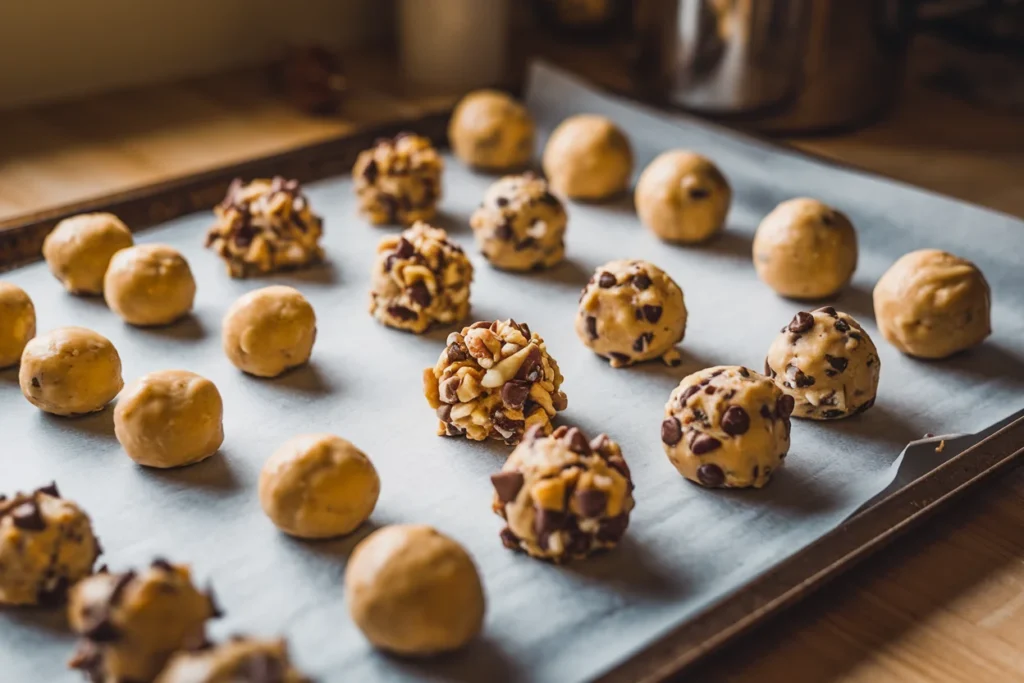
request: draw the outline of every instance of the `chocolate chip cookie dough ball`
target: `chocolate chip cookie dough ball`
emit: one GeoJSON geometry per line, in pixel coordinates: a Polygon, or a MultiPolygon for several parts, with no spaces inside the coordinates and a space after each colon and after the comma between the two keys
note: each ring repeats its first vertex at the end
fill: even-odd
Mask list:
{"type": "Polygon", "coordinates": [[[876,284],[873,294],[875,316],[883,336],[904,354],[929,359],[940,359],[979,344],[991,334],[990,312],[991,294],[989,286],[980,270],[972,262],[941,250],[923,249],[905,255],[895,262],[876,284]]]}
{"type": "Polygon", "coordinates": [[[447,231],[420,222],[396,236],[384,237],[379,244],[371,278],[370,314],[379,322],[390,327],[407,330],[417,334],[425,332],[434,324],[452,324],[460,321],[468,315],[470,307],[470,287],[473,276],[473,267],[460,246],[448,239],[447,231]]]}
{"type": "Polygon", "coordinates": [[[634,260],[618,260],[599,266],[582,292],[575,324],[577,335],[585,345],[599,355],[609,359],[611,367],[618,368],[660,357],[668,364],[677,365],[681,359],[674,346],[684,338],[687,314],[682,290],[666,273],[649,262],[634,260]]]}
{"type": "Polygon", "coordinates": [[[488,190],[481,205],[472,215],[470,223],[481,251],[491,264],[504,270],[523,271],[554,266],[564,258],[564,236],[568,217],[561,202],[549,192],[545,181],[531,173],[516,176],[506,176],[492,185],[488,190]]]}
{"type": "Polygon", "coordinates": [[[63,283],[69,293],[83,295],[97,295],[103,293],[104,276],[111,258],[117,251],[132,246],[133,238],[129,229],[118,217],[108,213],[91,213],[77,215],[60,221],[55,228],[44,240],[42,252],[52,274],[63,283]]]}
{"type": "Polygon", "coordinates": [[[563,379],[556,361],[548,354],[544,340],[524,323],[507,320],[488,323],[481,321],[448,336],[447,345],[435,366],[424,370],[424,390],[429,405],[436,410],[439,419],[438,436],[464,436],[472,440],[498,439],[510,445],[517,444],[528,429],[536,426],[542,434],[550,433],[552,417],[567,407],[567,398],[560,388],[563,379]]]}
{"type": "Polygon", "coordinates": [[[374,646],[402,655],[423,656],[459,649],[482,630],[486,600],[475,563],[460,544],[426,525],[393,525],[376,531],[356,546],[345,571],[345,599],[354,622],[374,646]]]}
{"type": "Polygon", "coordinates": [[[222,339],[224,352],[232,363],[243,372],[260,377],[275,377],[292,368],[305,364],[309,360],[317,334],[316,319],[313,307],[298,290],[285,286],[270,286],[253,291],[239,298],[227,311],[222,326],[222,339]]]}
{"type": "Polygon", "coordinates": [[[0,369],[10,367],[18,364],[25,346],[36,335],[36,314],[32,300],[24,290],[14,284],[0,281],[0,369]]]}
{"type": "Polygon", "coordinates": [[[602,116],[585,114],[571,117],[562,122],[554,131],[548,141],[543,154],[543,169],[552,187],[556,192],[573,199],[598,201],[609,198],[628,189],[633,166],[633,156],[629,142],[624,133],[610,120],[602,116]]]}
{"type": "Polygon", "coordinates": [[[753,244],[753,261],[759,277],[780,295],[796,299],[818,299],[834,295],[848,284],[857,266],[858,252],[856,232],[850,220],[842,213],[818,201],[811,199],[793,199],[781,203],[762,220],[756,232],[753,244]]]}
{"type": "Polygon", "coordinates": [[[95,561],[102,551],[99,542],[93,532],[89,517],[75,503],[61,498],[56,486],[52,484],[28,494],[19,493],[9,500],[0,494],[0,605],[44,605],[62,602],[69,587],[90,574],[95,561]]]}
{"type": "Polygon", "coordinates": [[[154,244],[136,246],[121,250],[111,260],[104,279],[104,296],[108,306],[129,324],[140,326],[155,326],[171,324],[191,311],[196,291],[196,284],[187,260],[175,249],[167,245],[154,244]]]}
{"type": "Polygon", "coordinates": [[[659,155],[642,172],[634,192],[634,202],[640,220],[663,241],[688,244],[706,241],[723,227],[731,202],[731,189],[726,179],[712,161],[700,155],[682,150],[672,150],[659,155]]]}
{"type": "Polygon", "coordinates": [[[166,667],[156,680],[156,683],[308,683],[307,679],[291,664],[285,639],[259,639],[244,637],[235,637],[223,643],[188,652],[180,652],[174,655],[166,667]]]}
{"type": "Polygon", "coordinates": [[[121,361],[117,351],[109,340],[94,331],[78,327],[66,327],[56,329],[33,339],[27,344],[22,356],[19,377],[22,392],[28,401],[45,412],[62,416],[80,415],[102,410],[123,388],[121,361]]]}
{"type": "Polygon", "coordinates": [[[705,487],[759,488],[767,484],[773,472],[781,466],[790,446],[790,418],[794,403],[792,397],[783,393],[771,380],[744,367],[734,366],[717,366],[700,371],[684,378],[672,393],[665,407],[665,418],[661,426],[661,438],[666,454],[673,465],[684,477],[705,487]]]}
{"type": "Polygon", "coordinates": [[[393,139],[379,139],[373,148],[363,151],[357,158],[353,171],[354,184],[359,203],[360,212],[373,224],[392,224],[411,225],[419,221],[428,221],[436,214],[436,206],[442,195],[443,160],[428,138],[409,133],[402,133],[393,139]]]}
{"type": "Polygon", "coordinates": [[[528,163],[532,154],[535,131],[534,122],[524,106],[505,93],[493,90],[479,90],[468,94],[459,102],[454,111],[448,129],[448,136],[453,152],[467,165],[487,170],[506,170],[523,167],[528,163]]]}

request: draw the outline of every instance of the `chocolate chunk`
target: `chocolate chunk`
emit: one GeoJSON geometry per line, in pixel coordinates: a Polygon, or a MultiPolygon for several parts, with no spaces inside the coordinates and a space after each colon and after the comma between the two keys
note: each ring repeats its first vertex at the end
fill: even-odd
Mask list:
{"type": "Polygon", "coordinates": [[[754,465],[752,471],[752,476],[755,481],[757,479],[760,472],[760,469],[758,465],[754,465]]]}
{"type": "Polygon", "coordinates": [[[426,308],[430,306],[433,297],[424,281],[417,281],[407,288],[407,293],[410,299],[422,308],[426,308]]]}
{"type": "Polygon", "coordinates": [[[517,435],[522,432],[525,426],[525,421],[510,418],[500,411],[495,413],[492,419],[493,424],[504,431],[517,435]]]}
{"type": "Polygon", "coordinates": [[[670,446],[674,446],[681,440],[682,436],[681,425],[678,419],[674,417],[668,417],[662,422],[661,429],[661,438],[662,442],[670,446]]]}
{"type": "Polygon", "coordinates": [[[371,159],[364,169],[363,172],[363,177],[368,183],[373,184],[375,183],[379,175],[379,169],[375,159],[371,159]]]}
{"type": "Polygon", "coordinates": [[[615,276],[608,272],[602,272],[599,276],[598,281],[598,285],[602,288],[610,288],[616,285],[616,280],[615,276]]]}
{"type": "Polygon", "coordinates": [[[499,473],[491,475],[491,481],[500,502],[506,504],[515,500],[524,483],[524,477],[520,472],[510,471],[503,471],[499,473]]]}
{"type": "Polygon", "coordinates": [[[418,316],[416,312],[406,307],[395,305],[387,308],[387,313],[392,317],[402,321],[410,321],[415,320],[418,316]]]}
{"type": "Polygon", "coordinates": [[[837,331],[842,332],[847,332],[851,329],[848,323],[841,319],[838,319],[834,326],[837,331]]]}
{"type": "Polygon", "coordinates": [[[811,329],[814,324],[814,319],[811,314],[804,312],[798,312],[791,321],[788,326],[788,330],[795,334],[801,334],[811,329]]]}
{"type": "Polygon", "coordinates": [[[553,206],[560,206],[560,201],[554,195],[547,191],[545,191],[537,200],[543,203],[553,206]]]}
{"type": "Polygon", "coordinates": [[[10,515],[15,527],[27,531],[42,531],[46,526],[40,510],[35,501],[28,501],[19,505],[11,510],[10,515]]]}
{"type": "Polygon", "coordinates": [[[44,494],[56,498],[61,498],[59,491],[55,482],[51,482],[51,483],[36,490],[36,493],[44,494]]]}
{"type": "Polygon", "coordinates": [[[514,233],[510,223],[507,219],[495,228],[495,237],[500,240],[505,241],[509,241],[514,237],[514,233]]]}
{"type": "Polygon", "coordinates": [[[836,220],[834,214],[830,212],[826,212],[821,214],[820,219],[823,224],[827,226],[832,227],[836,225],[836,220]]]}
{"type": "Polygon", "coordinates": [[[120,601],[126,588],[136,578],[136,572],[131,570],[118,576],[116,580],[113,588],[108,598],[108,604],[115,607],[120,601]]]}
{"type": "Polygon", "coordinates": [[[835,308],[831,306],[827,306],[825,307],[821,307],[814,312],[819,312],[824,313],[834,318],[839,317],[835,308]]]}
{"type": "Polygon", "coordinates": [[[581,455],[591,455],[589,443],[580,429],[573,427],[567,431],[564,439],[567,443],[569,450],[581,455]]]}
{"type": "Polygon", "coordinates": [[[848,359],[844,357],[837,357],[826,354],[825,357],[830,366],[840,373],[846,369],[848,365],[848,359]]]}
{"type": "Polygon", "coordinates": [[[415,252],[415,247],[410,241],[403,237],[401,237],[393,253],[400,259],[409,259],[415,252]]]}
{"type": "Polygon", "coordinates": [[[596,536],[601,542],[612,543],[617,542],[624,534],[628,526],[629,518],[627,513],[623,513],[618,516],[601,520],[596,536]]]}
{"type": "Polygon", "coordinates": [[[845,415],[845,411],[838,409],[831,409],[823,411],[822,416],[827,419],[832,419],[840,417],[845,415]]]}
{"type": "Polygon", "coordinates": [[[533,383],[540,379],[542,372],[542,354],[539,348],[536,344],[529,344],[529,349],[523,362],[516,374],[514,379],[523,380],[533,383]]]}
{"type": "Polygon", "coordinates": [[[586,490],[577,490],[574,495],[574,499],[577,507],[585,518],[592,518],[599,517],[605,510],[608,497],[606,493],[597,489],[588,489],[586,490]]]}
{"type": "Polygon", "coordinates": [[[640,272],[632,276],[631,282],[634,287],[640,290],[645,290],[651,286],[652,282],[649,276],[645,273],[640,272]]]}
{"type": "Polygon", "coordinates": [[[699,188],[695,187],[688,190],[688,195],[691,199],[696,200],[702,200],[707,198],[711,196],[711,191],[707,189],[703,188],[699,188]]]}
{"type": "Polygon", "coordinates": [[[70,586],[68,579],[62,576],[50,587],[42,589],[37,593],[37,600],[40,606],[45,607],[54,607],[59,606],[65,603],[70,586]]]}
{"type": "Polygon", "coordinates": [[[35,388],[40,388],[41,386],[40,380],[36,377],[32,377],[31,381],[31,385],[35,388]]]}
{"type": "Polygon", "coordinates": [[[503,385],[501,391],[501,400],[508,409],[521,410],[530,393],[530,383],[519,380],[510,380],[503,385]]]}
{"type": "Polygon", "coordinates": [[[457,392],[462,380],[457,376],[451,376],[444,380],[439,385],[439,397],[442,402],[448,404],[453,404],[458,402],[457,392]]]}
{"type": "Polygon", "coordinates": [[[863,338],[861,334],[857,332],[851,332],[848,334],[849,338],[853,339],[857,341],[861,341],[863,338]]]}
{"type": "Polygon", "coordinates": [[[108,617],[104,617],[84,630],[81,634],[85,637],[96,643],[108,643],[116,641],[121,637],[121,633],[108,617]]]}
{"type": "Polygon", "coordinates": [[[595,316],[587,316],[586,321],[586,327],[589,335],[592,340],[596,340],[599,336],[597,330],[597,320],[595,316]]]}
{"type": "Polygon", "coordinates": [[[765,360],[764,374],[770,378],[774,378],[776,376],[776,372],[774,370],[770,365],[767,358],[765,360]]]}
{"type": "Polygon", "coordinates": [[[747,367],[742,366],[738,369],[738,373],[741,377],[748,378],[750,377],[750,372],[747,367]]]}
{"type": "Polygon", "coordinates": [[[499,535],[504,546],[509,549],[516,550],[520,550],[519,539],[507,526],[501,530],[499,535]]]}
{"type": "Polygon", "coordinates": [[[645,348],[653,341],[654,335],[650,332],[644,332],[637,337],[633,344],[633,350],[639,353],[644,351],[645,348]]]}
{"type": "Polygon", "coordinates": [[[173,572],[173,567],[169,561],[162,557],[156,557],[151,563],[152,568],[161,570],[167,572],[173,572]]]}
{"type": "Polygon", "coordinates": [[[629,356],[625,354],[617,352],[609,352],[609,357],[617,361],[622,364],[628,364],[631,360],[629,356]]]}
{"type": "Polygon", "coordinates": [[[566,544],[566,553],[574,557],[583,557],[591,550],[591,535],[579,530],[570,532],[568,541],[566,544]]]}
{"type": "Polygon", "coordinates": [[[441,404],[436,410],[436,414],[439,419],[443,422],[448,423],[451,421],[451,416],[452,406],[448,404],[441,404]]]}
{"type": "Polygon", "coordinates": [[[875,398],[871,398],[866,402],[857,407],[854,414],[860,414],[871,408],[875,403],[875,398]]]}
{"type": "Polygon", "coordinates": [[[500,196],[496,198],[495,202],[498,207],[504,207],[509,204],[509,200],[506,197],[500,196]]]}
{"type": "Polygon", "coordinates": [[[608,458],[608,465],[619,472],[626,480],[630,482],[630,490],[632,490],[631,472],[625,461],[620,457],[608,458]]]}
{"type": "Polygon", "coordinates": [[[642,308],[643,314],[647,321],[653,324],[658,322],[663,312],[663,308],[661,306],[653,305],[644,305],[642,308]]]}
{"type": "Polygon", "coordinates": [[[459,436],[464,434],[465,430],[458,426],[451,423],[445,423],[445,432],[446,436],[459,436]]]}
{"type": "Polygon", "coordinates": [[[468,359],[468,351],[464,347],[457,343],[451,343],[446,348],[446,354],[447,362],[451,364],[468,359]]]}
{"type": "Polygon", "coordinates": [[[552,404],[556,411],[561,411],[566,409],[568,404],[566,395],[562,392],[559,392],[552,397],[552,404]]]}
{"type": "Polygon", "coordinates": [[[760,415],[765,419],[774,419],[774,414],[770,408],[766,404],[762,404],[760,411],[760,415]]]}
{"type": "Polygon", "coordinates": [[[741,435],[747,432],[750,426],[750,418],[746,411],[740,406],[735,405],[728,408],[723,415],[721,419],[721,428],[728,434],[735,436],[741,435]]]}
{"type": "Polygon", "coordinates": [[[691,442],[690,448],[691,452],[696,455],[703,455],[717,449],[721,446],[721,442],[717,439],[705,433],[698,433],[691,442]]]}
{"type": "Polygon", "coordinates": [[[803,388],[813,386],[816,381],[814,377],[805,374],[801,369],[791,363],[786,369],[786,377],[798,388],[803,388]]]}
{"type": "Polygon", "coordinates": [[[551,510],[537,506],[535,506],[534,530],[537,535],[546,537],[552,533],[559,530],[565,526],[566,522],[567,516],[564,512],[551,510]]]}
{"type": "Polygon", "coordinates": [[[221,607],[212,586],[207,586],[206,593],[211,612],[211,618],[220,618],[224,616],[225,612],[221,607]]]}
{"type": "Polygon", "coordinates": [[[790,394],[783,394],[777,399],[776,408],[776,415],[780,418],[788,418],[793,412],[795,405],[795,399],[790,394]]]}
{"type": "Polygon", "coordinates": [[[715,464],[707,463],[699,467],[697,471],[697,477],[700,483],[709,487],[718,487],[725,483],[725,476],[723,470],[715,464]]]}
{"type": "Polygon", "coordinates": [[[680,405],[684,407],[689,398],[699,391],[700,386],[696,385],[691,385],[684,390],[680,397],[680,405]]]}
{"type": "Polygon", "coordinates": [[[716,393],[717,389],[715,386],[709,385],[704,387],[704,393],[707,395],[713,395],[716,393]]]}

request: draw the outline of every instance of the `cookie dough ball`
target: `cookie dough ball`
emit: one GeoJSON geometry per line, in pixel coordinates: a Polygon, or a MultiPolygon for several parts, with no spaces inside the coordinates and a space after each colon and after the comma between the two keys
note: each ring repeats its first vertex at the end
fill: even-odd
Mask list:
{"type": "Polygon", "coordinates": [[[432,325],[457,323],[468,315],[470,307],[470,287],[473,277],[473,266],[460,246],[449,240],[447,231],[420,222],[398,235],[383,238],[378,245],[371,278],[370,314],[379,322],[385,325],[419,334],[428,330],[432,325]]]}
{"type": "Polygon", "coordinates": [[[220,393],[211,381],[191,372],[180,370],[165,370],[147,374],[128,385],[118,401],[114,414],[115,435],[125,451],[135,462],[149,467],[169,468],[197,463],[215,454],[223,442],[223,405],[220,393]]]}
{"type": "Polygon", "coordinates": [[[304,683],[308,681],[290,662],[286,641],[282,639],[269,640],[244,637],[236,637],[224,643],[189,652],[180,652],[172,657],[169,663],[157,679],[155,683],[304,683]]]}
{"type": "Polygon", "coordinates": [[[56,329],[33,339],[26,345],[22,355],[19,376],[21,390],[28,401],[45,412],[62,416],[82,415],[102,410],[123,388],[121,360],[117,351],[108,339],[91,330],[78,327],[66,327],[56,329]]]}
{"type": "Polygon", "coordinates": [[[633,156],[629,142],[624,133],[609,119],[596,115],[578,115],[566,119],[555,129],[547,143],[543,156],[543,169],[554,191],[573,199],[588,200],[600,200],[608,198],[626,190],[629,184],[633,165],[633,156]]]}
{"type": "Polygon", "coordinates": [[[409,133],[402,133],[393,139],[379,139],[373,148],[364,151],[358,156],[353,170],[354,184],[361,213],[373,224],[392,224],[411,225],[419,221],[428,221],[435,215],[437,204],[441,197],[443,160],[428,138],[409,133]]]}
{"type": "Polygon", "coordinates": [[[56,486],[52,484],[28,494],[18,494],[9,500],[0,494],[0,605],[47,605],[63,602],[69,587],[90,574],[95,561],[102,551],[99,542],[93,532],[89,517],[74,503],[61,498],[56,486]]]}
{"type": "Polygon", "coordinates": [[[493,90],[479,90],[468,94],[456,106],[448,127],[448,136],[453,152],[467,165],[488,170],[506,170],[526,166],[532,154],[535,131],[534,122],[524,106],[505,93],[493,90]]]}
{"type": "Polygon", "coordinates": [[[682,289],[663,271],[647,261],[620,260],[607,263],[597,269],[584,289],[580,299],[575,324],[577,335],[585,345],[599,355],[609,359],[612,367],[617,368],[660,357],[668,364],[677,365],[681,360],[675,345],[684,338],[687,315],[682,289]]]}
{"type": "Polygon", "coordinates": [[[504,270],[523,271],[554,266],[564,258],[564,236],[568,217],[561,202],[549,192],[545,181],[531,173],[516,176],[506,176],[489,187],[481,206],[472,215],[470,224],[474,231],[478,246],[491,264],[504,270]]]}
{"type": "Polygon", "coordinates": [[[0,281],[0,369],[10,367],[18,364],[25,346],[36,335],[36,316],[33,302],[26,292],[16,285],[0,281]]]}
{"type": "Polygon", "coordinates": [[[470,556],[458,543],[426,525],[393,525],[376,531],[356,546],[345,571],[345,599],[354,622],[374,646],[402,655],[413,656],[429,655],[459,649],[482,630],[485,608],[485,599],[479,574],[470,556]]]}
{"type": "Polygon", "coordinates": [[[108,306],[129,324],[140,326],[155,326],[171,324],[191,311],[196,291],[196,284],[188,263],[179,251],[169,246],[155,244],[136,246],[121,250],[111,260],[104,279],[104,296],[108,306]]]}
{"type": "Polygon", "coordinates": [[[834,295],[848,284],[857,266],[858,252],[856,232],[850,220],[842,213],[816,200],[810,199],[793,199],[781,203],[763,219],[756,231],[753,243],[753,261],[759,277],[780,295],[796,299],[818,299],[834,295]]]}
{"type": "Polygon", "coordinates": [[[103,294],[104,276],[111,258],[117,251],[133,246],[133,238],[129,228],[117,217],[108,213],[91,213],[78,215],[62,220],[44,240],[42,251],[50,270],[57,279],[61,281],[70,293],[84,295],[103,294]]]}
{"type": "Polygon", "coordinates": [[[726,179],[712,161],[698,154],[681,150],[673,150],[661,154],[650,163],[641,174],[634,193],[634,202],[640,220],[662,240],[684,244],[701,242],[708,239],[723,227],[731,202],[731,189],[726,179]]]}
{"type": "Polygon", "coordinates": [[[700,371],[684,378],[672,393],[665,407],[665,418],[661,426],[661,438],[666,454],[673,465],[685,478],[707,487],[759,488],[767,484],[773,472],[781,466],[790,446],[790,418],[794,403],[792,397],[784,393],[769,379],[744,367],[734,366],[717,366],[700,371]]]}
{"type": "Polygon", "coordinates": [[[589,442],[580,429],[561,426],[549,436],[543,436],[535,427],[512,453],[499,473],[491,477],[495,493],[491,508],[508,523],[501,533],[502,542],[510,549],[524,551],[534,557],[560,562],[582,558],[594,552],[614,547],[626,531],[634,504],[632,479],[618,444],[603,433],[589,442]]]}
{"type": "Polygon", "coordinates": [[[99,573],[80,582],[71,590],[68,617],[71,629],[82,638],[69,666],[83,671],[90,680],[105,683],[122,683],[128,681],[153,681],[176,650],[199,648],[206,642],[205,624],[208,619],[221,616],[211,594],[204,594],[194,587],[188,567],[157,559],[148,568],[119,574],[99,573]]]}
{"type": "Polygon", "coordinates": [[[222,326],[222,339],[224,352],[232,363],[243,372],[262,377],[275,377],[292,368],[305,364],[309,360],[317,333],[316,318],[313,308],[303,295],[294,288],[278,285],[258,289],[239,298],[227,311],[222,326]]]}
{"type": "Polygon", "coordinates": [[[464,436],[472,440],[498,439],[510,445],[517,445],[527,430],[536,426],[542,434],[551,433],[551,418],[567,408],[567,398],[560,388],[563,379],[556,361],[548,354],[544,340],[524,323],[507,320],[476,323],[448,336],[447,345],[435,366],[424,371],[424,387],[427,400],[439,417],[438,436],[464,436]]]}
{"type": "Polygon", "coordinates": [[[259,479],[259,498],[264,511],[277,527],[288,534],[302,538],[321,539],[349,534],[366,521],[375,507],[380,491],[380,483],[377,472],[369,458],[349,441],[330,434],[309,434],[292,438],[274,453],[264,465],[259,479]]]}
{"type": "Polygon", "coordinates": [[[989,286],[981,272],[972,262],[943,251],[926,249],[906,254],[894,263],[876,284],[873,294],[874,311],[879,328],[886,339],[904,354],[927,359],[940,359],[979,344],[991,334],[990,312],[991,294],[989,286]]]}
{"type": "Polygon", "coordinates": [[[290,269],[302,268],[321,261],[324,253],[319,243],[323,231],[321,218],[313,213],[298,181],[275,177],[271,179],[258,179],[246,184],[236,178],[230,186],[225,198],[214,210],[217,221],[207,232],[205,246],[211,249],[225,261],[229,275],[235,278],[245,278],[290,269]]]}

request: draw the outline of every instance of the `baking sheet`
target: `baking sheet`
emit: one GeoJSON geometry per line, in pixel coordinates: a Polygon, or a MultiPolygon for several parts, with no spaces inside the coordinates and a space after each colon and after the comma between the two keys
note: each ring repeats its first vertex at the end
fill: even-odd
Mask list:
{"type": "MultiPolygon", "coordinates": [[[[165,330],[139,330],[124,325],[97,300],[66,296],[41,263],[4,275],[35,297],[41,330],[74,323],[109,335],[122,354],[126,379],[169,366],[187,368],[213,379],[224,396],[227,439],[221,454],[200,465],[173,471],[142,470],[123,454],[112,434],[111,411],[71,421],[41,414],[21,398],[14,371],[0,372],[0,490],[7,492],[57,479],[65,495],[87,508],[108,552],[102,559],[116,570],[145,562],[158,553],[193,565],[199,579],[213,581],[228,614],[211,629],[216,638],[235,632],[288,635],[297,664],[319,680],[575,681],[590,678],[828,531],[892,481],[896,457],[906,444],[924,433],[976,432],[1024,406],[1024,282],[1019,267],[1024,231],[1021,221],[879,178],[828,165],[680,117],[659,116],[592,91],[558,71],[535,66],[527,101],[544,132],[572,113],[599,112],[615,118],[631,136],[640,170],[658,151],[683,146],[712,156],[729,177],[736,194],[727,232],[705,247],[683,248],[662,244],[639,225],[626,199],[611,205],[569,205],[568,261],[550,272],[518,276],[493,270],[470,248],[476,271],[473,318],[515,317],[543,335],[562,368],[570,406],[562,419],[593,433],[606,430],[621,442],[637,483],[637,507],[623,544],[611,553],[560,568],[502,549],[487,476],[499,468],[508,448],[433,437],[435,418],[421,395],[420,370],[436,361],[448,329],[417,337],[378,326],[365,312],[370,263],[382,231],[359,220],[347,177],[310,184],[309,199],[325,218],[328,264],[306,272],[253,281],[230,281],[216,257],[201,247],[209,213],[185,217],[140,234],[137,241],[172,243],[188,256],[199,284],[195,316],[165,330]],[[750,263],[750,240],[757,221],[779,201],[797,195],[813,195],[846,211],[858,226],[862,259],[852,287],[834,304],[858,318],[877,342],[882,362],[879,401],[866,415],[827,425],[794,421],[791,455],[771,485],[762,491],[705,491],[680,479],[662,453],[658,435],[663,403],[681,376],[705,366],[733,362],[759,368],[774,334],[801,306],[778,298],[758,281],[750,263]],[[489,601],[485,636],[462,653],[428,662],[405,661],[374,653],[348,618],[340,590],[345,561],[355,543],[374,527],[395,522],[429,522],[464,543],[480,565],[489,601]],[[992,284],[994,336],[977,350],[941,364],[906,359],[882,341],[871,319],[870,287],[899,254],[925,246],[949,249],[977,262],[992,284]],[[301,543],[275,532],[255,498],[259,467],[277,445],[297,432],[339,432],[371,454],[382,476],[382,494],[371,523],[347,540],[301,543]],[[681,369],[654,364],[616,371],[581,347],[571,328],[578,292],[594,267],[613,258],[647,258],[668,271],[685,290],[690,319],[681,369]],[[298,286],[316,307],[320,332],[312,364],[273,381],[242,376],[222,356],[219,339],[220,316],[237,296],[273,281],[298,286]]],[[[3,609],[0,613],[0,671],[5,682],[78,680],[62,666],[74,644],[56,613],[3,609]]],[[[472,173],[449,159],[441,221],[467,247],[472,242],[467,220],[492,178],[472,173]]],[[[935,454],[935,465],[954,452],[935,454]]]]}

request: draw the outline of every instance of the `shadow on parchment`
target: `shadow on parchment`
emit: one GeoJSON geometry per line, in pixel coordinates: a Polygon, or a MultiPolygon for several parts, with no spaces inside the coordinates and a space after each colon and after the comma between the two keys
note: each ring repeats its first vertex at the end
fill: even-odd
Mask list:
{"type": "MultiPolygon", "coordinates": [[[[676,366],[669,366],[659,359],[655,359],[624,368],[611,368],[604,359],[598,359],[607,366],[609,372],[635,373],[648,379],[657,381],[665,386],[666,390],[665,398],[668,399],[668,392],[675,388],[683,378],[698,371],[725,363],[720,359],[716,359],[697,353],[693,350],[686,347],[684,341],[682,346],[677,346],[682,362],[676,366]]],[[[749,369],[759,371],[758,367],[749,369]]]]}
{"type": "Polygon", "coordinates": [[[220,450],[210,457],[198,463],[175,468],[162,469],[139,466],[140,475],[151,477],[181,489],[204,489],[216,495],[238,490],[241,486],[232,469],[229,458],[224,451],[220,450]]]}
{"type": "Polygon", "coordinates": [[[13,367],[0,370],[0,385],[9,384],[12,386],[17,388],[19,385],[19,368],[17,364],[13,367]]]}
{"type": "Polygon", "coordinates": [[[154,336],[183,341],[197,341],[206,337],[207,333],[202,323],[193,313],[189,314],[175,322],[165,326],[143,327],[131,327],[141,334],[148,336],[154,336]]]}
{"type": "MultiPolygon", "coordinates": [[[[791,451],[787,459],[795,462],[786,463],[772,475],[771,481],[762,489],[717,489],[712,493],[731,500],[735,505],[759,509],[769,508],[789,516],[806,517],[835,510],[841,499],[836,490],[830,487],[828,482],[800,470],[800,453],[791,451]]],[[[695,488],[700,486],[690,482],[695,488]]]]}
{"type": "Polygon", "coordinates": [[[66,605],[61,605],[45,608],[33,605],[34,606],[6,606],[0,607],[0,624],[6,622],[20,629],[30,629],[54,637],[66,634],[71,635],[66,615],[67,611],[66,605]]]}
{"type": "Polygon", "coordinates": [[[593,273],[593,269],[586,267],[571,257],[567,257],[551,268],[540,268],[525,272],[500,271],[506,272],[512,277],[544,281],[554,285],[564,286],[575,291],[581,291],[593,273]]]}
{"type": "Polygon", "coordinates": [[[324,396],[335,392],[335,388],[320,369],[315,361],[310,361],[303,365],[292,369],[274,378],[253,378],[258,381],[282,390],[318,396],[324,396]]]}
{"type": "Polygon", "coordinates": [[[926,372],[949,372],[981,378],[1008,380],[1015,385],[1024,385],[1024,358],[1015,351],[1006,348],[995,342],[989,340],[976,347],[960,352],[946,359],[930,360],[907,357],[910,361],[919,364],[926,372]]]}
{"type": "Polygon", "coordinates": [[[821,430],[827,440],[828,433],[838,433],[851,437],[886,444],[893,448],[893,461],[908,443],[921,438],[928,432],[938,433],[943,431],[941,424],[921,423],[912,416],[902,413],[893,405],[881,400],[862,414],[838,420],[826,421],[793,420],[794,430],[811,429],[821,430]]]}
{"type": "Polygon", "coordinates": [[[262,279],[268,279],[272,278],[299,289],[304,284],[336,285],[342,282],[341,276],[331,260],[326,259],[318,263],[307,267],[287,270],[279,273],[269,274],[262,279]]]}
{"type": "Polygon", "coordinates": [[[714,255],[743,260],[750,261],[752,257],[752,236],[728,227],[706,241],[697,245],[672,245],[679,248],[691,250],[696,253],[701,252],[708,252],[714,255]]]}
{"type": "MultiPolygon", "coordinates": [[[[449,208],[439,208],[434,217],[428,222],[436,227],[442,228],[451,235],[471,234],[470,220],[470,216],[459,213],[449,208]]],[[[470,245],[459,243],[466,250],[470,245]]]]}
{"type": "Polygon", "coordinates": [[[339,567],[343,566],[354,549],[359,543],[371,534],[387,524],[383,521],[379,521],[371,517],[351,533],[343,537],[330,539],[305,539],[294,537],[278,530],[283,543],[295,551],[316,556],[321,558],[340,562],[339,567]]]}
{"type": "MultiPolygon", "coordinates": [[[[874,319],[873,300],[872,291],[855,283],[851,283],[837,296],[814,304],[811,310],[828,305],[834,306],[837,310],[847,313],[863,324],[874,319]]],[[[876,344],[883,343],[884,339],[876,339],[876,344]]]]}
{"type": "Polygon", "coordinates": [[[556,566],[558,570],[570,572],[586,580],[600,583],[613,589],[617,592],[651,599],[671,600],[687,591],[687,580],[678,570],[661,566],[654,555],[627,531],[615,548],[594,555],[583,561],[572,562],[556,566]]]}
{"type": "Polygon", "coordinates": [[[113,404],[108,404],[103,410],[85,415],[68,417],[55,415],[40,411],[41,418],[52,426],[60,429],[67,428],[87,435],[104,438],[115,439],[113,416],[114,408],[113,404]]]}
{"type": "Polygon", "coordinates": [[[511,683],[525,679],[526,673],[515,659],[505,652],[499,644],[484,635],[475,639],[459,651],[426,658],[405,658],[392,654],[378,654],[391,664],[412,675],[437,680],[451,681],[455,683],[511,683]]]}

